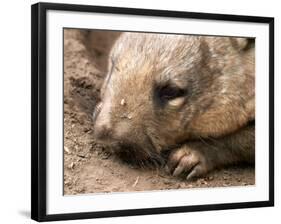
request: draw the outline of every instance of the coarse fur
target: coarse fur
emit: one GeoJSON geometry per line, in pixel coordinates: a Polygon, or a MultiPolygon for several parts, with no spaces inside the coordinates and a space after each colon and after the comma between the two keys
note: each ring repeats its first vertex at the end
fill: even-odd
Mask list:
{"type": "Polygon", "coordinates": [[[214,168],[240,162],[247,162],[254,163],[255,147],[255,77],[254,40],[245,38],[218,37],[185,35],[134,33],[122,33],[113,47],[109,57],[108,73],[101,90],[101,102],[94,113],[95,127],[95,136],[99,139],[116,143],[120,146],[118,152],[125,152],[141,161],[145,161],[151,159],[164,162],[174,176],[183,175],[189,179],[194,177],[201,176],[214,168]],[[168,152],[167,162],[162,152],[168,152]]]}

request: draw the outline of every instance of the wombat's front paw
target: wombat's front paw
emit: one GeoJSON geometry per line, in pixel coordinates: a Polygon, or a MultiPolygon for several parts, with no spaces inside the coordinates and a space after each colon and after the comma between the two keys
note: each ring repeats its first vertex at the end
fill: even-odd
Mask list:
{"type": "Polygon", "coordinates": [[[188,180],[201,176],[205,174],[213,168],[213,166],[212,166],[207,162],[206,157],[202,152],[192,148],[186,145],[185,145],[178,149],[175,149],[169,156],[167,166],[168,170],[170,171],[173,176],[179,176],[186,175],[186,179],[188,180]]]}

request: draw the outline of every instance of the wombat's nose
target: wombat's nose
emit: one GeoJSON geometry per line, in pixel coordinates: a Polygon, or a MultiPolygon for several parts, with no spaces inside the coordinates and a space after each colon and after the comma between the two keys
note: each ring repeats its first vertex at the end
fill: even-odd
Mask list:
{"type": "Polygon", "coordinates": [[[100,140],[106,140],[111,138],[112,134],[112,130],[109,124],[105,124],[105,123],[103,124],[96,124],[94,127],[94,137],[100,140]]]}
{"type": "Polygon", "coordinates": [[[96,108],[93,115],[94,127],[94,137],[100,140],[106,140],[111,138],[112,136],[112,130],[110,111],[110,104],[108,103],[102,104],[104,103],[99,103],[96,108]]]}

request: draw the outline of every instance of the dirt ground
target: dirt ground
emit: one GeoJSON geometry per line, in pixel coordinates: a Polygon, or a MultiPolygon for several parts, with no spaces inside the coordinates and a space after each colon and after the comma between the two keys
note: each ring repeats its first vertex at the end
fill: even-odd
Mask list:
{"type": "Polygon", "coordinates": [[[116,32],[105,32],[99,31],[92,32],[69,29],[65,29],[64,32],[64,193],[68,195],[103,192],[121,192],[138,191],[161,190],[184,188],[240,186],[247,185],[253,185],[255,182],[255,173],[253,167],[241,166],[230,167],[226,169],[214,171],[205,177],[191,182],[186,180],[170,176],[163,169],[140,168],[122,161],[109,151],[106,146],[100,144],[95,141],[92,135],[93,131],[92,114],[96,105],[99,100],[99,90],[106,72],[107,57],[108,52],[114,41],[120,34],[116,32]]]}

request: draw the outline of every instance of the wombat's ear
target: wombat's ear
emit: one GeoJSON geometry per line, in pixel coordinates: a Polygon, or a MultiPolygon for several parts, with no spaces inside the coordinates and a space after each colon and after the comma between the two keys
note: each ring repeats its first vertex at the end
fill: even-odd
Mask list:
{"type": "Polygon", "coordinates": [[[241,51],[247,50],[253,47],[254,47],[255,41],[255,39],[253,38],[230,38],[231,40],[231,42],[233,46],[236,50],[241,51]]]}

